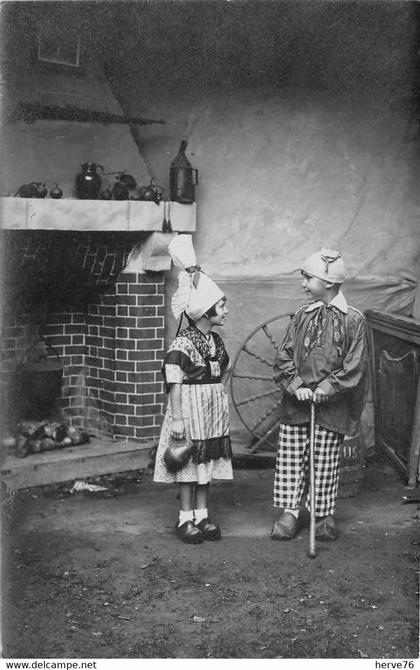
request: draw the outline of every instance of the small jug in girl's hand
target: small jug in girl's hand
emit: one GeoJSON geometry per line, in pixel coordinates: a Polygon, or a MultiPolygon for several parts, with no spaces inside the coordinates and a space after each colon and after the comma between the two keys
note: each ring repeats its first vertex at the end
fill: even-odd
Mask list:
{"type": "Polygon", "coordinates": [[[182,469],[187,463],[190,457],[192,449],[192,445],[188,443],[184,438],[178,439],[171,437],[169,445],[165,451],[163,457],[164,462],[167,469],[170,473],[175,473],[182,469]]]}

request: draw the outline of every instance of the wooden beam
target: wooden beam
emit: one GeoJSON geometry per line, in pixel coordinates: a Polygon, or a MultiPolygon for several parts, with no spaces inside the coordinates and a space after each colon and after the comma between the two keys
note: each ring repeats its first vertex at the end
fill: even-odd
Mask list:
{"type": "Polygon", "coordinates": [[[95,439],[86,445],[70,447],[31,455],[24,458],[16,458],[11,452],[5,456],[1,468],[1,479],[10,489],[20,489],[62,482],[75,479],[147,468],[152,462],[152,450],[156,443],[116,442],[95,439]]]}
{"type": "MultiPolygon", "coordinates": [[[[0,197],[0,212],[3,229],[71,231],[145,232],[162,231],[164,204],[157,205],[153,202],[141,201],[107,201],[99,199],[87,200],[64,198],[59,200],[35,198],[0,197]]],[[[196,203],[185,205],[175,202],[170,202],[171,225],[174,232],[194,232],[196,227],[196,203]]]]}

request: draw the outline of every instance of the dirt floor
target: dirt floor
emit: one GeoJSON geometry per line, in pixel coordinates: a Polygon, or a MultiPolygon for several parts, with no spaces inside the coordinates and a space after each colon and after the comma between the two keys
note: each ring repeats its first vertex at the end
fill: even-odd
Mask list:
{"type": "Polygon", "coordinates": [[[222,526],[222,541],[189,547],[173,534],[177,510],[176,488],[152,483],[150,472],[85,480],[109,487],[106,492],[68,492],[72,483],[24,490],[3,500],[3,657],[8,658],[120,658],[307,659],[312,658],[418,659],[419,504],[402,504],[402,496],[412,495],[390,462],[381,459],[367,465],[363,485],[357,496],[339,500],[337,514],[340,535],[336,542],[319,545],[316,559],[308,559],[308,517],[294,542],[274,542],[269,537],[274,511],[271,506],[272,468],[236,468],[234,482],[213,483],[211,513],[222,526]]]}

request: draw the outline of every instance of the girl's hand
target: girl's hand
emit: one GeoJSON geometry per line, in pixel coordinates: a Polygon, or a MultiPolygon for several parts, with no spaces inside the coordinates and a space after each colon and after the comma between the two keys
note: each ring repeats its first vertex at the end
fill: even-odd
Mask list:
{"type": "Polygon", "coordinates": [[[313,397],[313,395],[312,390],[308,387],[299,387],[295,392],[295,394],[296,398],[300,401],[311,401],[313,397]]]}
{"type": "Polygon", "coordinates": [[[174,420],[172,425],[171,434],[173,438],[177,439],[181,439],[183,438],[185,434],[185,430],[184,423],[182,419],[178,420],[174,420]]]}

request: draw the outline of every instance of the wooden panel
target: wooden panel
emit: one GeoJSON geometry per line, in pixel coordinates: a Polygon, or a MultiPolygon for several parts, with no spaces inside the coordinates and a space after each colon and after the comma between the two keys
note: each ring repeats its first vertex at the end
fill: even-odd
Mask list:
{"type": "Polygon", "coordinates": [[[370,358],[375,415],[375,441],[390,457],[407,477],[408,486],[415,486],[418,476],[420,449],[420,422],[419,415],[420,395],[420,322],[413,318],[368,310],[365,314],[369,327],[370,358]]]}
{"type": "Polygon", "coordinates": [[[420,345],[420,321],[414,318],[385,312],[379,312],[372,310],[366,310],[365,315],[370,326],[376,331],[397,337],[407,342],[411,342],[420,345]]]}
{"type": "Polygon", "coordinates": [[[417,355],[415,351],[409,351],[401,356],[393,356],[384,348],[379,357],[379,365],[377,371],[378,389],[377,422],[381,427],[381,434],[385,436],[387,444],[406,462],[408,461],[415,405],[414,401],[416,397],[418,372],[417,363],[417,355]]]}
{"type": "Polygon", "coordinates": [[[416,485],[416,479],[420,482],[420,375],[419,378],[417,388],[417,400],[413,423],[412,436],[412,440],[410,452],[410,457],[408,469],[409,480],[408,481],[408,486],[413,487],[416,485]]]}
{"type": "Polygon", "coordinates": [[[2,464],[1,477],[9,488],[18,489],[61,482],[91,476],[142,469],[151,464],[151,450],[155,443],[140,444],[133,442],[108,442],[104,440],[95,440],[86,445],[54,450],[28,456],[24,458],[17,458],[12,454],[7,454],[2,464]]]}

